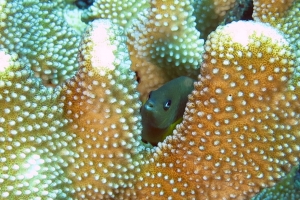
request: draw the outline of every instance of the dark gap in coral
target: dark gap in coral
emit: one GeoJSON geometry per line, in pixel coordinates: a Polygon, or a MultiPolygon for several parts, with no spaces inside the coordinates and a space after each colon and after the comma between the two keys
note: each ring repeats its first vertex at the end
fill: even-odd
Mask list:
{"type": "Polygon", "coordinates": [[[135,71],[136,79],[137,82],[140,83],[140,78],[137,71],[135,71]]]}
{"type": "Polygon", "coordinates": [[[243,20],[253,20],[252,16],[253,12],[253,0],[251,0],[247,6],[246,9],[241,18],[243,20]]]}
{"type": "Polygon", "coordinates": [[[94,2],[94,0],[76,0],[75,3],[76,6],[81,9],[86,9],[90,7],[94,2]]]}

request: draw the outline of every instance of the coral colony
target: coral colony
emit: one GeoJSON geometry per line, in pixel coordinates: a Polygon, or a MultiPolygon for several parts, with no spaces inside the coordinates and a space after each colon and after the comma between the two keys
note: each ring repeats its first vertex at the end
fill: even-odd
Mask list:
{"type": "Polygon", "coordinates": [[[180,0],[126,0],[66,1],[26,0],[10,1],[0,0],[0,199],[246,199],[300,199],[299,168],[300,146],[300,63],[300,34],[298,25],[300,18],[300,0],[254,0],[253,4],[245,0],[234,1],[208,0],[198,1],[180,0]],[[187,76],[195,79],[194,89],[188,97],[182,122],[177,125],[171,134],[155,146],[141,142],[142,127],[140,109],[150,91],[179,76],[187,76]]]}

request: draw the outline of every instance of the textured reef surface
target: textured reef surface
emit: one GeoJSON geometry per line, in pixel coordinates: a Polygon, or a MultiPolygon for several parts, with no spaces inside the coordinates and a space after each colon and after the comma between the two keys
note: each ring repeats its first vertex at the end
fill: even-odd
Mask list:
{"type": "Polygon", "coordinates": [[[255,0],[251,2],[244,0],[180,0],[97,0],[93,1],[57,0],[0,0],[0,199],[251,199],[300,199],[300,175],[299,168],[300,146],[300,35],[299,25],[300,15],[300,0],[255,0]],[[142,142],[141,134],[143,129],[140,108],[150,92],[178,76],[187,76],[195,79],[194,89],[188,97],[182,122],[177,125],[172,133],[155,146],[142,142]]]}

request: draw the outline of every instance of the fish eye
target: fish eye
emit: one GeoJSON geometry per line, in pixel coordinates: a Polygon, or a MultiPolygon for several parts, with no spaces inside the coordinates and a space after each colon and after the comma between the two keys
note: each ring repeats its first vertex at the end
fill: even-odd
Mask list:
{"type": "Polygon", "coordinates": [[[163,109],[166,111],[170,108],[171,104],[171,100],[169,100],[165,102],[163,106],[163,109]]]}

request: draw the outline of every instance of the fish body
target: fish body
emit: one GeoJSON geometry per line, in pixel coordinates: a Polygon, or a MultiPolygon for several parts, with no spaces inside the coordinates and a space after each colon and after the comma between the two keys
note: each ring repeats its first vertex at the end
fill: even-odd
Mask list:
{"type": "Polygon", "coordinates": [[[188,96],[194,88],[194,80],[188,77],[182,76],[168,82],[156,90],[149,93],[149,97],[145,104],[141,107],[142,123],[143,127],[142,136],[143,141],[150,143],[153,145],[157,145],[157,143],[163,141],[167,136],[171,134],[176,125],[181,122],[185,107],[188,100],[188,96]]]}

